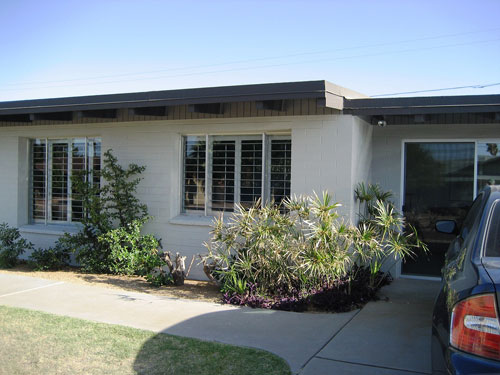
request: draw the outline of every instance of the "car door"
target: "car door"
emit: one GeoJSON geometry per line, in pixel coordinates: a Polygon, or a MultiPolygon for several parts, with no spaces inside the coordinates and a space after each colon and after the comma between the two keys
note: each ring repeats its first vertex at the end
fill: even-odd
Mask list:
{"type": "Polygon", "coordinates": [[[497,307],[499,315],[500,313],[500,199],[496,199],[493,203],[489,214],[486,228],[485,241],[484,240],[485,246],[484,247],[481,261],[492,281],[495,286],[497,299],[497,307]]]}
{"type": "Polygon", "coordinates": [[[484,193],[481,193],[473,203],[467,214],[460,231],[457,237],[451,242],[446,256],[445,265],[442,270],[442,287],[436,301],[433,316],[433,330],[435,330],[443,348],[448,345],[449,338],[450,312],[457,301],[463,297],[462,292],[477,282],[477,278],[471,277],[471,268],[467,266],[467,260],[470,264],[470,245],[473,241],[478,227],[485,201],[484,193]]]}

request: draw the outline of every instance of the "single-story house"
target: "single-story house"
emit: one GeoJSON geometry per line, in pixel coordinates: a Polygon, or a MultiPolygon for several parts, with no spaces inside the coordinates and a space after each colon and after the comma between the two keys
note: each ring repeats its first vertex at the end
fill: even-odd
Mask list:
{"type": "MultiPolygon", "coordinates": [[[[39,247],[49,247],[64,231],[76,231],[82,214],[81,204],[72,198],[70,175],[75,169],[99,170],[103,151],[111,148],[122,164],[136,163],[147,167],[137,194],[148,207],[153,219],[145,229],[161,237],[164,248],[189,256],[204,252],[203,244],[209,237],[211,220],[214,214],[232,211],[235,203],[250,204],[257,198],[280,200],[289,195],[329,190],[342,205],[342,214],[352,221],[356,220],[358,210],[353,191],[359,182],[373,182],[394,193],[394,200],[431,248],[430,254],[420,254],[415,261],[396,264],[392,274],[425,277],[438,277],[449,236],[434,231],[434,221],[441,219],[460,219],[478,191],[486,184],[500,182],[500,95],[385,98],[371,98],[325,81],[309,81],[61,98],[0,102],[0,221],[18,227],[24,237],[39,247]]],[[[191,277],[204,278],[200,267],[194,267],[191,277]]]]}

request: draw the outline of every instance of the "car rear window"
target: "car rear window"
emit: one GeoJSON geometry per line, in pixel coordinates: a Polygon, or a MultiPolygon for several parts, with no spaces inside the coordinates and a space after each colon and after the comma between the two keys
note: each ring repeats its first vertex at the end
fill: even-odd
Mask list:
{"type": "Polygon", "coordinates": [[[496,200],[493,205],[490,223],[487,232],[486,245],[485,252],[485,256],[490,257],[500,257],[500,200],[496,200]]]}

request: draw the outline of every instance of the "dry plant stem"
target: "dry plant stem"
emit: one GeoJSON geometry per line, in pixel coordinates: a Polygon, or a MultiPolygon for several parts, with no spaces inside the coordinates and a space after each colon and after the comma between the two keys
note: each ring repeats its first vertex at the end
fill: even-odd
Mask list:
{"type": "Polygon", "coordinates": [[[214,278],[212,274],[215,269],[215,263],[207,263],[206,259],[202,258],[203,268],[203,270],[205,274],[211,283],[216,284],[214,285],[219,285],[219,282],[214,278]]]}
{"type": "Polygon", "coordinates": [[[194,263],[195,255],[193,255],[193,256],[187,271],[185,275],[185,278],[188,278],[189,275],[193,264],[194,263]]]}
{"type": "Polygon", "coordinates": [[[179,286],[184,285],[184,281],[186,277],[185,269],[186,269],[185,265],[185,261],[186,257],[182,256],[178,253],[176,253],[175,259],[174,263],[172,260],[172,255],[169,250],[165,254],[165,260],[172,276],[174,281],[174,285],[179,286]],[[175,261],[175,266],[174,264],[175,261]]]}

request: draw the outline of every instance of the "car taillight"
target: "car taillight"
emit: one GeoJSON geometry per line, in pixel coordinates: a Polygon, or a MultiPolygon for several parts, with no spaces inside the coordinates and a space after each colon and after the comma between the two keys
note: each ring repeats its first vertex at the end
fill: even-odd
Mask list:
{"type": "Polygon", "coordinates": [[[495,301],[495,295],[491,294],[487,294],[469,298],[460,302],[453,308],[451,322],[450,339],[451,345],[463,351],[489,358],[500,360],[500,326],[495,301]]]}

